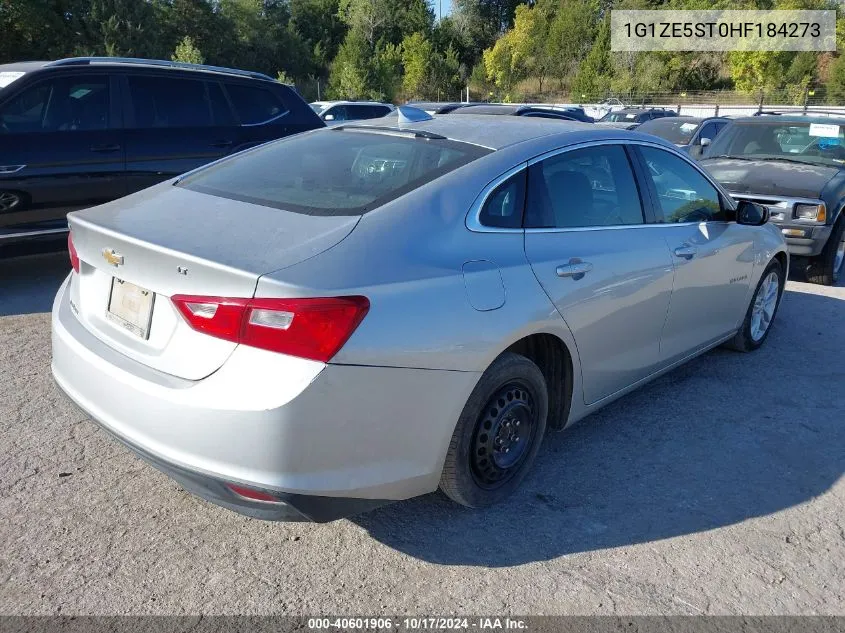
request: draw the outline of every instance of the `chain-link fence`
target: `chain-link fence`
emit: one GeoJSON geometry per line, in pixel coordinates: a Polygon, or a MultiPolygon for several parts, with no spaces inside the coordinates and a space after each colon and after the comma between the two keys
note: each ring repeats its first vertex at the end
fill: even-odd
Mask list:
{"type": "Polygon", "coordinates": [[[714,116],[735,117],[752,115],[761,111],[789,113],[815,113],[845,116],[845,104],[811,89],[797,89],[764,92],[756,95],[734,91],[702,91],[650,93],[644,94],[609,94],[602,100],[577,99],[573,94],[568,102],[559,95],[552,95],[547,99],[539,98],[525,103],[533,105],[544,105],[558,107],[576,105],[581,105],[590,116],[598,117],[609,111],[625,107],[661,108],[672,110],[680,115],[701,117],[714,116]]]}

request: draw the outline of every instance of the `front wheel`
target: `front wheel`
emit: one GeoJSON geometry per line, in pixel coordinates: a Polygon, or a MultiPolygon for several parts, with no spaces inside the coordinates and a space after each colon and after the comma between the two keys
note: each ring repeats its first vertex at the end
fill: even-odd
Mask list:
{"type": "Polygon", "coordinates": [[[440,489],[454,501],[469,507],[483,507],[499,502],[511,494],[519,486],[537,455],[546,427],[548,412],[548,391],[542,372],[530,359],[514,353],[507,352],[499,356],[484,373],[470,396],[453,433],[440,481],[440,489]]]}
{"type": "Polygon", "coordinates": [[[837,221],[825,246],[820,255],[810,261],[806,274],[809,282],[824,285],[833,285],[840,279],[845,268],[845,217],[837,221]]]}
{"type": "Polygon", "coordinates": [[[767,337],[777,312],[785,283],[783,269],[779,261],[773,260],[766,268],[758,284],[742,325],[735,336],[726,345],[734,350],[747,352],[755,350],[761,346],[767,337]]]}

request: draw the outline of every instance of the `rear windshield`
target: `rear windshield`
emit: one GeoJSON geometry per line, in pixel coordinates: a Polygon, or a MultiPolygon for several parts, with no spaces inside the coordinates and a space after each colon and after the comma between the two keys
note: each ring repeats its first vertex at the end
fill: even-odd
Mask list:
{"type": "Polygon", "coordinates": [[[312,215],[339,216],[361,215],[386,203],[492,151],[473,145],[447,140],[347,129],[320,130],[289,137],[208,167],[181,181],[178,186],[221,197],[312,215]]]}

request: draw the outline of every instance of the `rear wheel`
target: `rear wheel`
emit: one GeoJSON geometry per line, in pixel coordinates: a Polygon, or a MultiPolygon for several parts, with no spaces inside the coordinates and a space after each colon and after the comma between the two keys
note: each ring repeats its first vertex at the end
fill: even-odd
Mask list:
{"type": "Polygon", "coordinates": [[[766,268],[758,284],[741,327],[735,336],[725,345],[738,351],[753,351],[761,346],[768,335],[779,305],[785,281],[782,266],[777,260],[773,260],[766,268]]]}
{"type": "Polygon", "coordinates": [[[511,494],[519,485],[536,457],[545,431],[548,414],[548,392],[544,378],[538,366],[527,358],[514,353],[505,352],[483,374],[464,408],[452,437],[440,481],[440,489],[455,502],[471,507],[483,507],[500,501],[511,494]]]}
{"type": "Polygon", "coordinates": [[[833,285],[840,279],[845,271],[845,218],[840,218],[833,229],[827,243],[819,256],[811,260],[806,270],[808,282],[824,285],[833,285]]]}

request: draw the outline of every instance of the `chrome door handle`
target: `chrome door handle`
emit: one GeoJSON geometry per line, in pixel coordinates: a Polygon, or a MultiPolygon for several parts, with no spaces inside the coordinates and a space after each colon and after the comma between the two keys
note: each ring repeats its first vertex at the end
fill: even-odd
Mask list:
{"type": "Polygon", "coordinates": [[[593,269],[593,265],[588,262],[579,261],[559,266],[556,269],[557,276],[563,278],[570,277],[576,279],[580,279],[587,273],[593,269]]]}
{"type": "Polygon", "coordinates": [[[688,260],[693,258],[697,252],[697,248],[693,246],[682,246],[674,249],[675,256],[682,258],[688,259],[688,260]]]}

